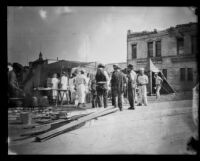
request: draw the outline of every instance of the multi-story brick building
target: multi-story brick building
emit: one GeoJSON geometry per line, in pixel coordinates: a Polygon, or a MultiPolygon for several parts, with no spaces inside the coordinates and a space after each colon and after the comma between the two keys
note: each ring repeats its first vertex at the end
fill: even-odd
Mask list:
{"type": "Polygon", "coordinates": [[[177,91],[182,91],[191,90],[198,81],[198,72],[197,61],[196,57],[198,52],[197,47],[197,23],[189,23],[187,24],[178,25],[175,27],[171,27],[165,30],[161,31],[154,30],[153,32],[146,32],[148,31],[140,32],[133,32],[130,30],[128,30],[127,39],[127,64],[131,63],[134,65],[135,71],[142,67],[146,67],[147,61],[149,57],[157,68],[162,71],[170,85],[177,91]]]}

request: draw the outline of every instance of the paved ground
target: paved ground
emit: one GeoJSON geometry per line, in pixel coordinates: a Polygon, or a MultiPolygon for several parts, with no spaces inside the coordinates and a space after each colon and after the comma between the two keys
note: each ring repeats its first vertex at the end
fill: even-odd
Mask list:
{"type": "Polygon", "coordinates": [[[11,149],[19,154],[185,154],[186,144],[187,140],[191,135],[194,128],[193,125],[191,112],[192,100],[183,100],[181,101],[176,101],[155,103],[151,103],[148,107],[142,106],[138,107],[133,111],[127,110],[127,105],[122,112],[118,111],[112,114],[98,118],[98,120],[93,120],[87,123],[82,127],[76,130],[66,133],[41,143],[35,142],[11,147],[11,149]]]}

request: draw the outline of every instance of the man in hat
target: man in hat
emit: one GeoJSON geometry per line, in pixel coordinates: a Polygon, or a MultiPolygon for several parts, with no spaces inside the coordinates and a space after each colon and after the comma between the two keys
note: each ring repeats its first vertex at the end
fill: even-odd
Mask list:
{"type": "Polygon", "coordinates": [[[146,107],[147,105],[147,90],[146,86],[148,83],[148,76],[144,74],[144,68],[140,68],[140,74],[137,79],[139,93],[138,100],[139,104],[137,104],[141,106],[143,103],[146,107]]]}
{"type": "Polygon", "coordinates": [[[128,81],[128,98],[130,106],[128,109],[133,110],[135,109],[135,93],[136,85],[137,75],[133,70],[133,65],[131,64],[130,63],[127,67],[128,75],[127,73],[128,81]]]}
{"type": "Polygon", "coordinates": [[[114,72],[112,73],[111,84],[112,96],[113,106],[116,107],[117,107],[117,97],[118,99],[118,106],[121,112],[122,110],[122,100],[123,94],[125,90],[126,78],[124,74],[120,71],[120,67],[116,64],[113,65],[114,72]]]}
{"type": "Polygon", "coordinates": [[[162,79],[160,76],[159,77],[157,71],[154,75],[156,87],[155,86],[156,92],[156,99],[159,99],[160,97],[160,91],[163,80],[162,79]]]}
{"type": "Polygon", "coordinates": [[[99,64],[97,70],[96,77],[95,75],[96,82],[97,98],[99,107],[102,107],[102,104],[104,104],[104,108],[108,107],[107,106],[108,89],[109,82],[109,78],[108,74],[105,70],[104,68],[106,67],[102,64],[99,64]]]}

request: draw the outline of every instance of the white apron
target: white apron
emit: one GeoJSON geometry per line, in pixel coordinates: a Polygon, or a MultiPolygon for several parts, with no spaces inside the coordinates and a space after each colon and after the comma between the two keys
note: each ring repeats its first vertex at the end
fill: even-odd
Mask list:
{"type": "MultiPolygon", "coordinates": [[[[66,90],[67,90],[68,84],[68,78],[66,76],[62,76],[61,79],[61,83],[60,81],[61,85],[61,89],[66,90]]],[[[60,94],[62,97],[63,95],[63,100],[67,100],[68,98],[68,93],[66,92],[61,91],[60,94]]],[[[61,101],[61,98],[60,99],[61,101]]]]}
{"type": "Polygon", "coordinates": [[[57,92],[59,81],[57,78],[52,78],[52,93],[53,99],[56,99],[57,97],[58,92],[57,92]]]}

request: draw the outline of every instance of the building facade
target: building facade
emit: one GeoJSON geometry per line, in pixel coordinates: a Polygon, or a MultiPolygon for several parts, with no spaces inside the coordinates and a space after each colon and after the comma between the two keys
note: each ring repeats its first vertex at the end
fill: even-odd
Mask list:
{"type": "Polygon", "coordinates": [[[151,32],[143,31],[145,32],[133,32],[130,30],[128,30],[127,37],[127,64],[133,64],[135,71],[142,67],[146,68],[148,58],[151,58],[152,61],[157,68],[162,71],[170,85],[177,91],[187,91],[192,89],[198,81],[197,53],[198,53],[197,46],[197,23],[191,23],[185,24],[175,26],[162,31],[155,30],[151,32]]]}

